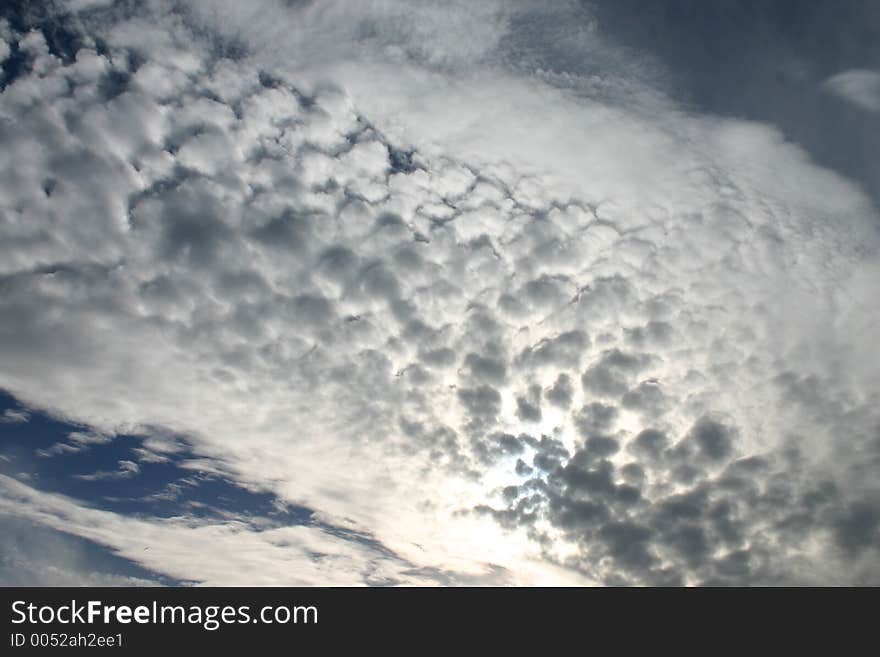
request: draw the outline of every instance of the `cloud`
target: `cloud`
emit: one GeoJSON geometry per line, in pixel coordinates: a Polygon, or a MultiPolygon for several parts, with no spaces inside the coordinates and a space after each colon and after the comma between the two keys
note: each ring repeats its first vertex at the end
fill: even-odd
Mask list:
{"type": "MultiPolygon", "coordinates": [[[[603,36],[580,3],[362,3],[198,2],[186,13],[170,2],[106,13],[97,7],[75,15],[82,45],[70,58],[54,52],[40,29],[9,36],[31,59],[2,92],[0,215],[0,385],[31,407],[74,420],[113,444],[125,430],[148,436],[133,454],[83,476],[133,485],[149,467],[187,457],[187,464],[312,511],[320,524],[256,527],[240,517],[136,517],[4,476],[4,511],[86,538],[167,577],[210,583],[803,583],[876,581],[873,559],[878,373],[866,358],[877,319],[877,214],[855,185],[816,165],[770,126],[686,112],[648,83],[651,75],[603,36]]],[[[70,438],[44,450],[60,460],[101,442],[70,438]]]]}
{"type": "Polygon", "coordinates": [[[77,478],[86,481],[96,481],[104,479],[127,479],[138,475],[140,471],[140,466],[136,462],[129,460],[120,460],[117,464],[117,469],[110,471],[98,471],[94,473],[83,475],[76,475],[77,478]]]}
{"type": "Polygon", "coordinates": [[[825,88],[842,99],[864,110],[871,112],[880,111],[880,73],[867,70],[850,70],[834,75],[825,82],[825,88]]]}
{"type": "Polygon", "coordinates": [[[16,424],[25,423],[30,419],[30,414],[26,411],[18,409],[6,409],[0,419],[0,423],[16,424]]]}
{"type": "Polygon", "coordinates": [[[6,586],[154,586],[165,582],[154,574],[138,570],[122,560],[105,554],[96,546],[67,534],[52,531],[43,526],[9,516],[2,516],[0,520],[2,528],[2,556],[0,560],[0,578],[6,586]],[[38,543],[40,550],[32,549],[38,543]]]}

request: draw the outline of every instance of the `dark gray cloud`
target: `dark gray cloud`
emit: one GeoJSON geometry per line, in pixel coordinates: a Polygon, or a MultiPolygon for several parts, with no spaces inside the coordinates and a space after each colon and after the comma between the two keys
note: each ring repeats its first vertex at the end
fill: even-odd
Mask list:
{"type": "Polygon", "coordinates": [[[594,402],[585,405],[578,411],[574,418],[574,422],[583,437],[588,438],[594,435],[603,433],[612,429],[616,420],[618,415],[618,411],[616,407],[604,404],[600,402],[594,402]]]}
{"type": "Polygon", "coordinates": [[[861,583],[859,577],[876,577],[877,538],[880,522],[872,495],[852,501],[819,470],[792,468],[792,459],[801,459],[793,446],[783,453],[741,458],[733,457],[735,430],[711,419],[700,418],[677,446],[670,446],[660,432],[645,429],[629,446],[630,452],[646,458],[642,463],[630,463],[619,469],[608,458],[618,450],[615,441],[605,438],[588,439],[584,449],[556,463],[544,485],[533,488],[528,513],[522,512],[518,490],[504,513],[507,525],[523,524],[535,530],[545,519],[582,548],[575,565],[607,584],[673,584],[698,583],[719,585],[786,584],[824,581],[821,572],[802,569],[797,555],[787,562],[777,555],[795,553],[806,535],[826,542],[828,560],[858,559],[847,577],[835,582],[861,583]],[[670,490],[665,472],[683,458],[728,463],[717,475],[698,468],[695,479],[670,490]],[[693,442],[698,448],[686,454],[680,446],[693,442]]]}
{"type": "Polygon", "coordinates": [[[600,396],[613,397],[621,396],[626,393],[633,378],[647,366],[650,359],[644,354],[635,354],[624,352],[619,349],[615,348],[604,352],[599,360],[590,365],[582,375],[581,380],[583,387],[589,392],[600,396]]]}
{"type": "Polygon", "coordinates": [[[541,388],[538,384],[530,387],[528,394],[516,397],[517,410],[516,414],[519,419],[528,422],[540,422],[543,416],[541,409],[541,388]]]}
{"type": "Polygon", "coordinates": [[[572,401],[574,391],[572,381],[568,374],[559,374],[552,386],[545,391],[545,395],[549,402],[554,405],[563,408],[569,407],[572,401]]]}

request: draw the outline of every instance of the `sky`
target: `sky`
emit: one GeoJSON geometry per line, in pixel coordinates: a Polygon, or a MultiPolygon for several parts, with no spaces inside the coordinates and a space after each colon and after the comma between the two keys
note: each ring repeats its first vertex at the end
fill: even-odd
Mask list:
{"type": "Polygon", "coordinates": [[[880,10],[872,2],[617,1],[233,0],[59,0],[4,3],[0,21],[0,585],[52,585],[860,585],[880,583],[880,381],[875,338],[880,328],[880,10]]]}

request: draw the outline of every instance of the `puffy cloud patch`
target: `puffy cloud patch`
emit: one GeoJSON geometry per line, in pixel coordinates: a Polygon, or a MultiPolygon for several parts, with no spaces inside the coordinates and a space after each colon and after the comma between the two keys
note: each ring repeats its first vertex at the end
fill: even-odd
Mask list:
{"type": "Polygon", "coordinates": [[[588,22],[578,35],[566,26],[588,11],[571,2],[549,9],[532,2],[434,5],[311,3],[197,3],[185,14],[171,2],[105,12],[97,4],[79,13],[81,44],[70,57],[54,54],[41,30],[5,30],[3,43],[28,55],[22,70],[2,90],[0,216],[0,384],[28,404],[81,424],[82,432],[41,447],[44,464],[110,449],[126,434],[146,436],[130,452],[84,474],[80,484],[133,485],[150,469],[178,463],[314,513],[314,522],[262,525],[262,513],[158,520],[86,502],[13,474],[3,477],[4,510],[99,543],[157,572],[188,581],[258,583],[591,582],[614,583],[818,583],[876,581],[878,373],[865,357],[878,319],[876,212],[852,184],[814,165],[770,127],[685,113],[651,87],[588,22]],[[602,72],[585,70],[585,48],[598,56],[602,72]],[[564,37],[568,58],[552,50],[552,33],[564,37]],[[216,560],[197,555],[206,542],[219,546],[216,560]]]}

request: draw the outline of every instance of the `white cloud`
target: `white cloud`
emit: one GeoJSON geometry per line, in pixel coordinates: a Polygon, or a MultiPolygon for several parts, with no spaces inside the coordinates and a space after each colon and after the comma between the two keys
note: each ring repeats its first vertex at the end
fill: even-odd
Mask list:
{"type": "MultiPolygon", "coordinates": [[[[123,556],[175,577],[215,583],[347,583],[407,578],[411,568],[468,580],[501,565],[520,582],[558,581],[560,562],[573,580],[613,581],[617,574],[591,564],[589,545],[578,552],[553,513],[515,527],[469,510],[503,502],[505,488],[519,483],[516,458],[558,458],[583,446],[577,423],[595,397],[621,409],[598,445],[621,477],[628,462],[609,442],[629,443],[648,425],[685,441],[700,418],[716,412],[738,428],[735,457],[777,452],[796,434],[806,458],[825,466],[858,499],[871,477],[852,478],[850,455],[868,449],[878,422],[869,330],[876,326],[877,256],[876,214],[854,185],[814,165],[770,126],[686,114],[644,83],[644,74],[586,23],[580,42],[569,31],[574,4],[544,10],[536,3],[318,3],[292,8],[276,3],[199,2],[194,32],[158,2],[151,17],[98,26],[109,54],[83,49],[69,65],[50,56],[37,34],[22,37],[35,54],[34,72],[13,82],[3,93],[1,222],[0,385],[25,400],[109,433],[156,425],[192,438],[194,449],[230,477],[316,511],[326,522],[367,532],[398,555],[397,561],[311,526],[256,532],[239,524],[135,521],[2,480],[15,495],[5,508],[113,547],[123,556]],[[556,34],[608,63],[601,77],[575,65],[570,73],[534,64],[547,47],[528,27],[538,18],[556,34]],[[539,422],[517,399],[534,404],[564,374],[573,384],[569,409],[544,404],[539,422]],[[822,386],[827,408],[813,416],[791,399],[807,380],[822,386]],[[234,36],[253,53],[237,61],[215,59],[212,45],[234,36]],[[111,70],[129,81],[111,97],[106,88],[111,70]],[[533,434],[518,453],[500,435],[533,434]],[[576,331],[584,336],[573,349],[550,350],[576,331]],[[198,550],[205,542],[226,547],[208,560],[198,550]],[[541,433],[558,441],[555,453],[538,444],[541,433]],[[407,166],[394,166],[394,153],[410,153],[407,166]]],[[[662,500],[685,489],[666,465],[646,464],[645,500],[662,500]]],[[[694,581],[706,574],[669,548],[664,564],[694,581]]],[[[155,458],[175,453],[158,443],[145,446],[155,458]]],[[[818,541],[815,561],[834,549],[818,541]]],[[[609,523],[608,542],[622,532],[609,523]]]]}
{"type": "Polygon", "coordinates": [[[875,112],[880,111],[880,73],[868,70],[848,70],[833,76],[825,82],[826,89],[846,101],[864,110],[875,112]]]}

